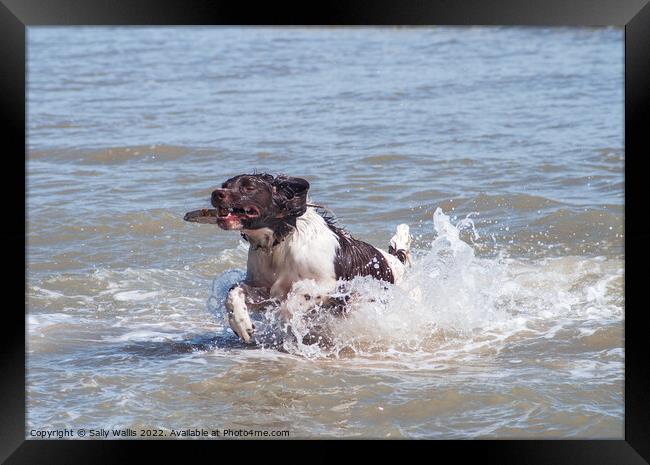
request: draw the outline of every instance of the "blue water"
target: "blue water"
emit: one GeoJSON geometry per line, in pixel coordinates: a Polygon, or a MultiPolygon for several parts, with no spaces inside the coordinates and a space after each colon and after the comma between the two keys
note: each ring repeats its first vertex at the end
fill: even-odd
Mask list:
{"type": "Polygon", "coordinates": [[[618,28],[448,27],[401,28],[29,27],[27,41],[27,123],[28,419],[30,426],[146,426],[168,428],[225,423],[294,429],[294,436],[419,437],[623,437],[623,207],[624,203],[623,30],[618,28]],[[181,221],[186,211],[208,206],[210,191],[232,175],[255,170],[306,177],[310,182],[312,201],[329,207],[352,234],[385,249],[396,224],[408,222],[415,236],[415,255],[422,258],[410,281],[426,285],[430,301],[414,308],[391,307],[395,322],[363,308],[349,329],[364,341],[333,361],[330,352],[315,360],[298,350],[245,349],[206,304],[214,278],[245,267],[245,247],[236,235],[181,221]],[[458,228],[473,257],[446,270],[449,281],[428,281],[431,242],[438,236],[431,217],[439,206],[458,228]],[[405,325],[418,337],[405,343],[396,328],[405,325]]]}

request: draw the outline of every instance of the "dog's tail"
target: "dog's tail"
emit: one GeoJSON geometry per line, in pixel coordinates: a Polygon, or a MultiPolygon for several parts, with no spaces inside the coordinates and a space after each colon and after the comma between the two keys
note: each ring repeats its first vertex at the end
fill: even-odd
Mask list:
{"type": "Polygon", "coordinates": [[[391,238],[388,250],[389,254],[393,255],[399,259],[402,264],[411,264],[410,255],[410,248],[412,240],[409,230],[409,226],[406,224],[401,224],[397,226],[395,235],[391,238]]]}

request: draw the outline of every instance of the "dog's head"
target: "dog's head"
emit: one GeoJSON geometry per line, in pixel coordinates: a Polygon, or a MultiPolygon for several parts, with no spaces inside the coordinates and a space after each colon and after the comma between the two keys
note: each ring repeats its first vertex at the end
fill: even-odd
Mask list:
{"type": "Polygon", "coordinates": [[[217,224],[224,230],[237,230],[244,229],[251,230],[265,228],[275,229],[278,224],[295,222],[295,218],[305,213],[307,194],[309,183],[304,179],[285,176],[274,176],[267,174],[246,174],[236,176],[224,182],[221,188],[212,192],[211,200],[212,204],[218,211],[217,224]]]}

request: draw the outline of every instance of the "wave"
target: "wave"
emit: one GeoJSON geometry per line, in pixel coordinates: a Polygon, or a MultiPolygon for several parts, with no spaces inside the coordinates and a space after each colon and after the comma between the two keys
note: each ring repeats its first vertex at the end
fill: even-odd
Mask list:
{"type": "Polygon", "coordinates": [[[519,212],[529,212],[561,205],[560,202],[541,196],[517,193],[496,195],[482,193],[472,197],[453,199],[457,205],[462,205],[467,208],[477,210],[483,212],[489,212],[490,210],[503,209],[513,210],[519,212]]]}
{"type": "Polygon", "coordinates": [[[67,161],[82,164],[92,165],[115,164],[125,163],[134,160],[169,161],[196,155],[200,156],[209,155],[213,157],[220,155],[213,149],[196,148],[162,144],[164,145],[145,145],[118,147],[111,147],[99,149],[75,149],[29,150],[27,160],[67,161]]]}

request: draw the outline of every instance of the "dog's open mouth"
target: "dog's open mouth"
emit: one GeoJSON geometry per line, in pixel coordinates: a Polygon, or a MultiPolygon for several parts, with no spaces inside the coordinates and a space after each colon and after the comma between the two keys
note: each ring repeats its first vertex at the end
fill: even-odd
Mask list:
{"type": "Polygon", "coordinates": [[[246,206],[244,207],[219,207],[217,210],[217,214],[218,218],[227,218],[231,216],[250,218],[260,217],[260,212],[258,208],[254,206],[246,206]]]}

